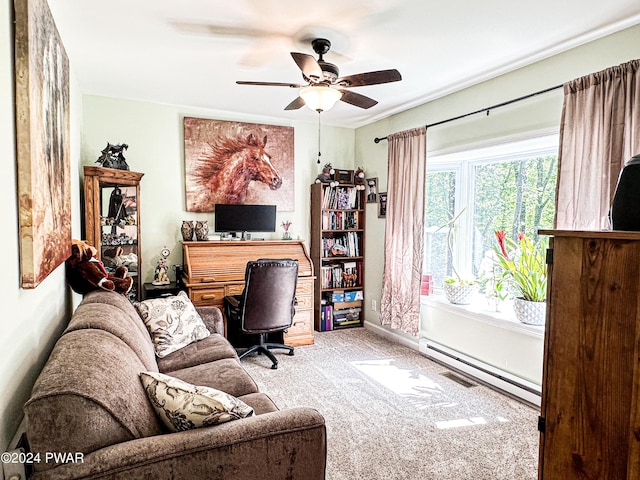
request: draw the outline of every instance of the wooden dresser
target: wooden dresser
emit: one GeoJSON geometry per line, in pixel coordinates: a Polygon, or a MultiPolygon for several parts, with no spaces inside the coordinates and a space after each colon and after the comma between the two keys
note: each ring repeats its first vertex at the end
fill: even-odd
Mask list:
{"type": "Polygon", "coordinates": [[[551,236],[552,262],[549,266],[548,300],[540,428],[541,434],[539,472],[539,480],[577,479],[586,480],[640,480],[640,232],[608,231],[599,232],[548,230],[539,233],[551,236]]]}
{"type": "Polygon", "coordinates": [[[197,306],[211,305],[219,307],[223,312],[224,296],[238,294],[243,291],[246,262],[263,258],[289,258],[299,260],[299,269],[296,296],[298,303],[293,323],[284,337],[286,345],[296,346],[313,344],[313,308],[314,302],[313,293],[314,279],[312,263],[303,241],[286,240],[278,241],[189,241],[183,242],[184,285],[191,301],[197,306]]]}

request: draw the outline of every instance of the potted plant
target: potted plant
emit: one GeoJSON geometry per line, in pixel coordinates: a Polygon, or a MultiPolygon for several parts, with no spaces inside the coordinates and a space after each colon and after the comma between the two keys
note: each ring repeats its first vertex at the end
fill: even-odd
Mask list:
{"type": "MultiPolygon", "coordinates": [[[[452,262],[452,271],[453,275],[445,279],[443,283],[443,288],[445,296],[450,303],[457,304],[469,304],[478,290],[478,284],[474,278],[463,278],[458,272],[452,262]]],[[[453,248],[455,240],[456,221],[465,210],[464,208],[460,213],[440,228],[448,226],[447,241],[448,251],[453,259],[453,248]]]]}
{"type": "Polygon", "coordinates": [[[516,240],[507,237],[503,229],[495,232],[497,244],[494,248],[499,266],[502,268],[504,277],[515,291],[514,308],[517,319],[523,323],[537,325],[543,325],[545,321],[546,311],[547,279],[547,268],[545,256],[545,246],[543,242],[534,243],[523,233],[519,233],[516,240]]]}

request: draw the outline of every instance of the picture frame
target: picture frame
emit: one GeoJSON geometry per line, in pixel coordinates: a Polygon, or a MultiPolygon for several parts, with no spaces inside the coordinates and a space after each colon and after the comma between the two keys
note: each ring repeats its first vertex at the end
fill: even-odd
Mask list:
{"type": "Polygon", "coordinates": [[[189,117],[183,119],[184,144],[186,212],[215,212],[215,204],[267,204],[276,205],[278,211],[295,211],[294,166],[294,127],[189,117]]]}
{"type": "Polygon", "coordinates": [[[43,280],[69,257],[72,243],[71,226],[70,110],[69,62],[65,49],[46,0],[15,0],[15,92],[19,222],[20,262],[20,286],[27,289],[36,288],[43,280]]]}
{"type": "Polygon", "coordinates": [[[354,184],[354,170],[343,170],[335,169],[334,176],[334,180],[344,184],[354,184]]]}
{"type": "Polygon", "coordinates": [[[365,179],[365,190],[366,203],[377,203],[378,199],[378,180],[377,176],[372,178],[365,179]]]}
{"type": "Polygon", "coordinates": [[[387,192],[381,192],[379,195],[379,201],[378,218],[386,218],[387,204],[387,192]]]}

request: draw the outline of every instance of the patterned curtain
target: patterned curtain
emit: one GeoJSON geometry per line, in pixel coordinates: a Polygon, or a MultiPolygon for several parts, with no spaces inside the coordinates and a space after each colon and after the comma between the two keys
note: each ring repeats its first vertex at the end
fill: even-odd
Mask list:
{"type": "Polygon", "coordinates": [[[626,161],[640,152],[640,59],[576,79],[564,85],[564,99],[560,135],[559,165],[556,198],[556,228],[573,230],[600,229],[609,227],[608,218],[612,199],[620,173],[626,161]]]}
{"type": "Polygon", "coordinates": [[[420,285],[422,270],[424,243],[423,233],[424,229],[426,155],[426,127],[388,135],[388,177],[384,267],[381,304],[381,323],[403,331],[414,336],[418,335],[420,319],[420,285]]]}

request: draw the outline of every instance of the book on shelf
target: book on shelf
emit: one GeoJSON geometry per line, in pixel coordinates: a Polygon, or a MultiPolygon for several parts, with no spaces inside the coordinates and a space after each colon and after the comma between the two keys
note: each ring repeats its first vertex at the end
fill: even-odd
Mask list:
{"type": "Polygon", "coordinates": [[[359,324],[361,323],[360,314],[361,316],[361,308],[358,307],[354,308],[343,309],[339,310],[334,308],[333,313],[333,326],[336,327],[359,324]]]}
{"type": "Polygon", "coordinates": [[[358,225],[358,211],[348,210],[350,211],[326,211],[322,212],[322,230],[343,230],[356,229],[358,225]]]}
{"type": "Polygon", "coordinates": [[[321,286],[323,289],[346,288],[351,288],[360,286],[362,277],[361,273],[362,265],[362,261],[354,261],[350,262],[333,263],[329,265],[322,265],[320,274],[321,286]]]}
{"type": "Polygon", "coordinates": [[[324,187],[323,196],[323,208],[328,209],[357,209],[361,208],[361,195],[358,194],[359,191],[353,186],[341,186],[339,185],[335,187],[327,186],[324,187]]]}
{"type": "Polygon", "coordinates": [[[347,256],[354,257],[360,255],[360,241],[361,237],[359,232],[351,231],[353,232],[348,232],[337,234],[332,237],[322,239],[322,257],[334,257],[347,256]]]}
{"type": "Polygon", "coordinates": [[[323,331],[328,331],[333,329],[333,305],[323,305],[321,308],[321,322],[320,329],[323,331]]]}
{"type": "Polygon", "coordinates": [[[361,323],[359,319],[358,320],[340,321],[335,321],[334,319],[334,328],[337,327],[342,327],[354,325],[358,325],[361,323]]]}

